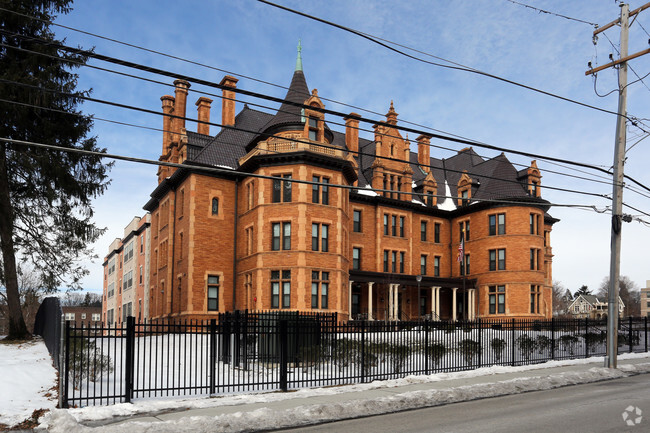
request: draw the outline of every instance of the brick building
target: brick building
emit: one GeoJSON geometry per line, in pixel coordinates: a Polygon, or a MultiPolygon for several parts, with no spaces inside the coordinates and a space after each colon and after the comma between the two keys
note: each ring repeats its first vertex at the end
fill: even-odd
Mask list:
{"type": "Polygon", "coordinates": [[[641,317],[650,317],[650,280],[646,280],[646,288],[641,288],[640,295],[640,311],[641,317]]]}
{"type": "Polygon", "coordinates": [[[189,82],[175,80],[175,96],[162,96],[163,137],[161,161],[185,164],[183,168],[159,166],[159,184],[144,207],[151,215],[151,256],[148,317],[208,319],[223,311],[281,309],[337,312],[342,319],[402,320],[428,316],[434,319],[493,317],[551,318],[552,255],[549,234],[556,220],[546,213],[550,204],[541,198],[540,173],[534,161],[528,168],[517,171],[504,155],[485,160],[470,147],[445,160],[430,156],[430,136],[417,136],[417,152],[411,152],[411,142],[396,128],[398,116],[391,101],[386,120],[374,125],[374,140],[359,137],[359,115],[351,112],[345,119],[345,133],[329,129],[317,90],[309,92],[299,56],[285,101],[276,113],[266,113],[244,106],[236,115],[236,77],[223,77],[222,122],[224,126],[214,137],[209,130],[211,100],[201,96],[197,101],[198,132],[187,131],[185,121],[189,82]],[[464,254],[462,262],[457,260],[461,236],[464,254]],[[212,172],[200,171],[197,166],[218,169],[212,172]]]}
{"type": "Polygon", "coordinates": [[[104,322],[109,325],[122,322],[127,316],[132,315],[138,319],[149,317],[150,233],[150,215],[146,214],[143,218],[134,217],[124,230],[124,237],[115,239],[111,244],[103,263],[104,272],[103,287],[102,317],[104,322]]]}

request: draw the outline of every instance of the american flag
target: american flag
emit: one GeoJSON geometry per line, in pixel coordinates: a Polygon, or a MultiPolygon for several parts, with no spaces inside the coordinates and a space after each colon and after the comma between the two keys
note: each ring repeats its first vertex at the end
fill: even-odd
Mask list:
{"type": "Polygon", "coordinates": [[[457,261],[461,263],[463,262],[464,252],[464,239],[461,239],[461,241],[458,248],[458,252],[457,261]]]}

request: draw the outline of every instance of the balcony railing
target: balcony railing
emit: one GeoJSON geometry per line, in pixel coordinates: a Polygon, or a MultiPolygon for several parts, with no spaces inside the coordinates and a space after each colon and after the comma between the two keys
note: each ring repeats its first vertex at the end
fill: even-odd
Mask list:
{"type": "Polygon", "coordinates": [[[324,145],[305,139],[301,139],[301,141],[273,137],[259,143],[256,147],[238,161],[241,166],[253,157],[259,155],[267,155],[281,153],[289,153],[294,152],[307,151],[326,155],[343,159],[345,156],[343,149],[335,149],[326,144],[324,145]]]}

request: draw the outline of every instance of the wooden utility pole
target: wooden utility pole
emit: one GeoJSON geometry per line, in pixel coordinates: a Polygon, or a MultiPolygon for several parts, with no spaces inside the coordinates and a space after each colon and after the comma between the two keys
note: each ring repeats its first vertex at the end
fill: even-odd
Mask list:
{"type": "Polygon", "coordinates": [[[621,10],[620,18],[594,31],[594,36],[618,23],[620,24],[620,58],[608,64],[586,71],[585,75],[594,74],[601,70],[618,65],[619,73],[618,77],[619,87],[618,114],[617,118],[613,170],[613,194],[610,265],[610,281],[608,291],[607,354],[604,367],[617,368],[617,346],[619,307],[618,303],[619,295],[620,262],[621,242],[621,233],[623,217],[622,210],[622,199],[624,180],[624,163],[626,147],[626,127],[627,77],[627,61],[645,54],[650,53],[650,49],[628,56],[629,17],[637,14],[650,6],[650,2],[630,12],[628,4],[620,4],[621,10]]]}

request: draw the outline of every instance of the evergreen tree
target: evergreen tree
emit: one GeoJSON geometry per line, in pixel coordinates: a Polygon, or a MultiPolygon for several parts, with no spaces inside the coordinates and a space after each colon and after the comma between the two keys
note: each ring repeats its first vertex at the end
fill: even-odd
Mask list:
{"type": "Polygon", "coordinates": [[[582,285],[575,293],[575,297],[579,296],[580,295],[591,295],[591,291],[588,287],[587,285],[582,285]]]}
{"type": "Polygon", "coordinates": [[[93,121],[77,109],[87,91],[76,90],[78,76],[71,71],[87,61],[85,57],[60,51],[48,43],[60,43],[50,29],[51,21],[57,14],[70,12],[71,0],[0,0],[0,63],[0,96],[9,102],[0,101],[0,244],[2,252],[0,259],[0,285],[5,286],[9,316],[9,339],[29,338],[20,307],[16,267],[17,260],[30,262],[44,288],[52,292],[65,285],[72,289],[79,288],[80,279],[89,272],[80,265],[80,259],[93,256],[88,247],[103,231],[92,222],[91,200],[104,192],[108,184],[107,173],[109,166],[103,165],[100,157],[28,146],[7,141],[9,139],[52,144],[63,147],[99,151],[95,138],[89,136],[93,121]],[[22,49],[53,56],[49,57],[20,50],[22,49]]]}

